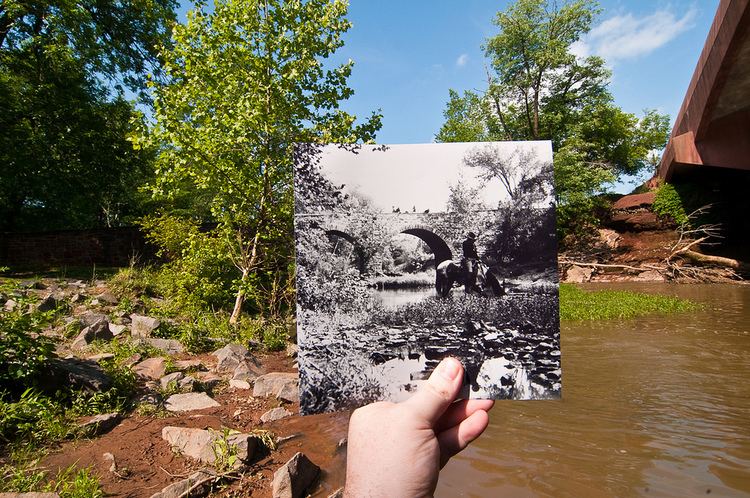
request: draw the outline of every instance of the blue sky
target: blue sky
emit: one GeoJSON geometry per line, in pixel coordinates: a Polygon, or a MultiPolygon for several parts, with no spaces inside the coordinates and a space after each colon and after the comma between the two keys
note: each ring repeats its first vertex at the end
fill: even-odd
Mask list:
{"type": "MultiPolygon", "coordinates": [[[[451,87],[459,91],[484,88],[486,62],[481,46],[487,38],[498,32],[492,21],[497,12],[506,9],[511,2],[482,0],[351,0],[349,15],[354,27],[346,34],[346,44],[336,55],[339,60],[354,59],[355,65],[350,84],[356,94],[343,106],[346,110],[363,117],[380,108],[384,116],[378,143],[430,143],[442,124],[444,107],[451,87]]],[[[602,10],[589,37],[575,48],[579,53],[602,55],[614,73],[610,89],[618,105],[628,112],[639,114],[646,108],[655,108],[675,119],[717,7],[719,0],[601,0],[602,10]]]]}

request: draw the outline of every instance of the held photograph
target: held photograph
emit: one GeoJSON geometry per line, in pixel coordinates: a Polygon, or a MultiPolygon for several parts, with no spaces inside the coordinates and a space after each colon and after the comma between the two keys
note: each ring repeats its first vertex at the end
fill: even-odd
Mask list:
{"type": "Polygon", "coordinates": [[[446,143],[387,145],[297,145],[295,152],[295,227],[297,274],[297,330],[299,350],[301,413],[308,414],[350,409],[378,400],[401,401],[411,396],[444,356],[452,356],[462,361],[466,373],[461,397],[473,399],[555,399],[561,396],[562,377],[560,356],[557,255],[551,142],[446,143]]]}

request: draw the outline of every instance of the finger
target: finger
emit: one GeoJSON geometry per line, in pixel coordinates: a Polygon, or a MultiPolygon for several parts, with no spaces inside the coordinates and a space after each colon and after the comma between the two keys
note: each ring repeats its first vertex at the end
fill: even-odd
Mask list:
{"type": "Polygon", "coordinates": [[[447,463],[450,458],[464,449],[486,429],[489,423],[489,417],[486,411],[482,410],[477,410],[466,419],[459,424],[448,429],[436,435],[440,447],[441,455],[441,468],[447,463]]]}
{"type": "Polygon", "coordinates": [[[494,400],[462,400],[452,404],[439,419],[436,424],[434,429],[436,433],[443,431],[459,424],[475,412],[479,410],[483,410],[487,412],[494,406],[494,400]]]}
{"type": "Polygon", "coordinates": [[[421,385],[416,394],[403,403],[403,404],[416,414],[418,418],[433,427],[435,423],[443,414],[450,405],[454,401],[460,390],[463,378],[463,367],[459,361],[454,358],[449,357],[442,360],[425,383],[421,385]]]}

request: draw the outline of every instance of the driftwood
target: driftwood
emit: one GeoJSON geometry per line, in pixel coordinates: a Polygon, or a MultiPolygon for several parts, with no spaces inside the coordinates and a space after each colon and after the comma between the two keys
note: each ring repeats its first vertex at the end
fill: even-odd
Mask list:
{"type": "Polygon", "coordinates": [[[734,259],[725,257],[708,255],[696,252],[691,250],[682,251],[681,255],[695,262],[703,264],[710,264],[730,268],[736,270],[750,270],[750,264],[734,259]]]}

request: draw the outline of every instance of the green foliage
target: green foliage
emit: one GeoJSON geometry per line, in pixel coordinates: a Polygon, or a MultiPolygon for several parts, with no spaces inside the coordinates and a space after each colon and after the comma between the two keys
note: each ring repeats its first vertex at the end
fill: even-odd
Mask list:
{"type": "Polygon", "coordinates": [[[170,260],[153,275],[156,292],[167,300],[161,311],[170,314],[197,314],[201,312],[226,309],[232,306],[232,294],[236,286],[234,270],[231,258],[231,246],[224,234],[217,230],[201,231],[197,222],[188,219],[167,215],[144,217],[140,223],[144,230],[147,238],[159,248],[159,255],[170,260]]]}
{"type": "Polygon", "coordinates": [[[692,311],[698,309],[699,305],[687,300],[666,296],[625,291],[604,290],[588,292],[570,284],[560,284],[560,320],[592,320],[629,319],[644,315],[659,313],[675,313],[692,311]]]}
{"type": "Polygon", "coordinates": [[[438,141],[549,140],[553,141],[556,191],[558,232],[560,236],[584,230],[597,220],[593,214],[595,203],[593,197],[601,193],[622,174],[633,174],[651,167],[650,151],[664,147],[668,136],[669,118],[649,109],[639,118],[616,107],[608,90],[610,75],[603,60],[597,57],[577,58],[570,51],[570,46],[591,29],[598,7],[592,0],[574,0],[560,4],[546,0],[518,0],[505,11],[498,13],[495,22],[500,32],[486,41],[485,50],[493,68],[485,92],[451,92],[444,112],[445,122],[436,136],[438,141]]]}
{"type": "Polygon", "coordinates": [[[14,443],[21,442],[35,446],[48,445],[69,437],[73,432],[72,422],[66,415],[64,407],[56,400],[37,391],[28,388],[17,401],[5,401],[0,398],[0,439],[5,443],[14,443]]]}
{"type": "Polygon", "coordinates": [[[176,4],[173,0],[158,0],[111,2],[103,6],[93,0],[30,2],[12,0],[3,3],[0,19],[0,178],[0,230],[41,229],[119,225],[135,213],[143,200],[136,187],[150,174],[151,154],[148,150],[134,151],[125,137],[133,130],[134,106],[124,98],[123,84],[134,91],[143,90],[146,72],[159,73],[159,67],[154,44],[167,39],[176,4]]]}
{"type": "Polygon", "coordinates": [[[343,45],[342,35],[351,25],[345,18],[347,4],[342,0],[270,1],[220,0],[210,13],[202,3],[189,13],[187,22],[173,30],[174,49],[161,48],[169,83],[153,85],[155,96],[155,126],[134,136],[136,147],[158,148],[157,175],[151,189],[155,196],[174,198],[184,194],[200,196],[218,224],[216,235],[230,248],[223,253],[231,259],[230,272],[236,268],[236,302],[230,320],[237,322],[245,298],[250,296],[263,314],[275,315],[291,304],[292,214],[292,143],[338,142],[349,143],[371,139],[380,122],[378,114],[356,127],[354,117],[337,108],[353,91],[345,85],[353,64],[326,68],[322,62],[343,45]]]}
{"type": "Polygon", "coordinates": [[[53,312],[41,313],[37,312],[29,313],[21,310],[28,304],[28,300],[19,298],[19,304],[14,311],[0,311],[0,389],[8,391],[10,395],[16,395],[31,387],[38,387],[39,377],[44,370],[49,360],[54,357],[54,344],[46,337],[39,334],[43,326],[49,323],[53,312]]]}
{"type": "Polygon", "coordinates": [[[687,214],[681,197],[677,190],[671,184],[665,183],[659,187],[656,193],[652,207],[652,209],[658,216],[669,218],[680,226],[689,224],[689,219],[687,214]]]}
{"type": "Polygon", "coordinates": [[[45,489],[49,491],[58,493],[61,498],[103,498],[105,494],[97,477],[90,468],[76,469],[74,464],[69,467],[60,470],[54,480],[45,489]]]}

